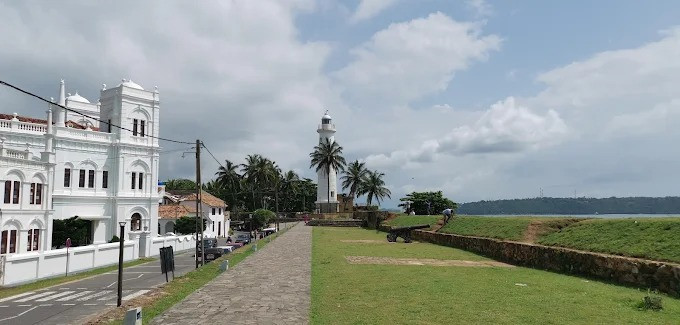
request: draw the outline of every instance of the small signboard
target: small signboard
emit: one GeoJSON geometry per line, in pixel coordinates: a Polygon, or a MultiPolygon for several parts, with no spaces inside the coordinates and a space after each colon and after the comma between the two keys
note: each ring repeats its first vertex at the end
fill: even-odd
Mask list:
{"type": "Polygon", "coordinates": [[[168,282],[168,277],[167,273],[172,272],[174,280],[174,272],[175,268],[174,263],[174,255],[173,246],[165,247],[160,248],[160,254],[161,272],[166,274],[166,282],[168,282]]]}

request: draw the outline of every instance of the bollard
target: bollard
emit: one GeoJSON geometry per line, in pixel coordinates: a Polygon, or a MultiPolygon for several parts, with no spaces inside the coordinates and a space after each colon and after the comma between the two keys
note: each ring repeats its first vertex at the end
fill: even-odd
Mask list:
{"type": "Polygon", "coordinates": [[[228,270],[229,266],[229,261],[227,260],[223,262],[222,262],[220,266],[220,271],[223,272],[227,270],[228,270]]]}
{"type": "Polygon", "coordinates": [[[142,310],[141,306],[136,308],[128,310],[125,315],[123,322],[124,325],[141,325],[142,323],[142,310]]]}
{"type": "Polygon", "coordinates": [[[257,251],[257,244],[253,244],[252,249],[253,251],[257,251]]]}

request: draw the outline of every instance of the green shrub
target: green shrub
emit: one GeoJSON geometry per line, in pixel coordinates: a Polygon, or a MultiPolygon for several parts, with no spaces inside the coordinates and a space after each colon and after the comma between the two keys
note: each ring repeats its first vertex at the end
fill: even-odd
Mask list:
{"type": "Polygon", "coordinates": [[[637,308],[640,310],[650,310],[659,311],[663,309],[661,296],[660,296],[649,291],[647,295],[643,297],[642,301],[641,301],[637,304],[637,308]]]}
{"type": "Polygon", "coordinates": [[[275,213],[269,210],[265,209],[259,209],[253,212],[253,228],[259,229],[269,224],[269,221],[274,219],[276,217],[275,213]]]}
{"type": "Polygon", "coordinates": [[[118,242],[120,241],[119,237],[115,235],[114,234],[112,238],[109,242],[109,243],[113,243],[118,242]]]}

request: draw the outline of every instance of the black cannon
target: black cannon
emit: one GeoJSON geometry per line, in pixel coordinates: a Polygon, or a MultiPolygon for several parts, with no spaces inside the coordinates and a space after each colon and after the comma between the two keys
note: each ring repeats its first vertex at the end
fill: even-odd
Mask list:
{"type": "Polygon", "coordinates": [[[426,224],[421,224],[423,225],[419,225],[400,227],[394,227],[390,228],[388,235],[387,233],[387,238],[388,242],[396,242],[398,237],[402,237],[405,243],[411,243],[411,233],[413,230],[420,229],[428,228],[431,226],[426,224]]]}

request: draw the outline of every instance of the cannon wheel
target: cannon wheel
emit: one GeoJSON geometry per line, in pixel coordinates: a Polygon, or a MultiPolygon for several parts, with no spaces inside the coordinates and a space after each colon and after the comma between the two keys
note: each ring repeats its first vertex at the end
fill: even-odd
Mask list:
{"type": "Polygon", "coordinates": [[[391,234],[387,234],[387,238],[388,242],[396,242],[397,236],[395,234],[389,233],[391,234]]]}
{"type": "Polygon", "coordinates": [[[406,243],[410,243],[412,242],[410,232],[404,235],[404,242],[406,243]]]}

